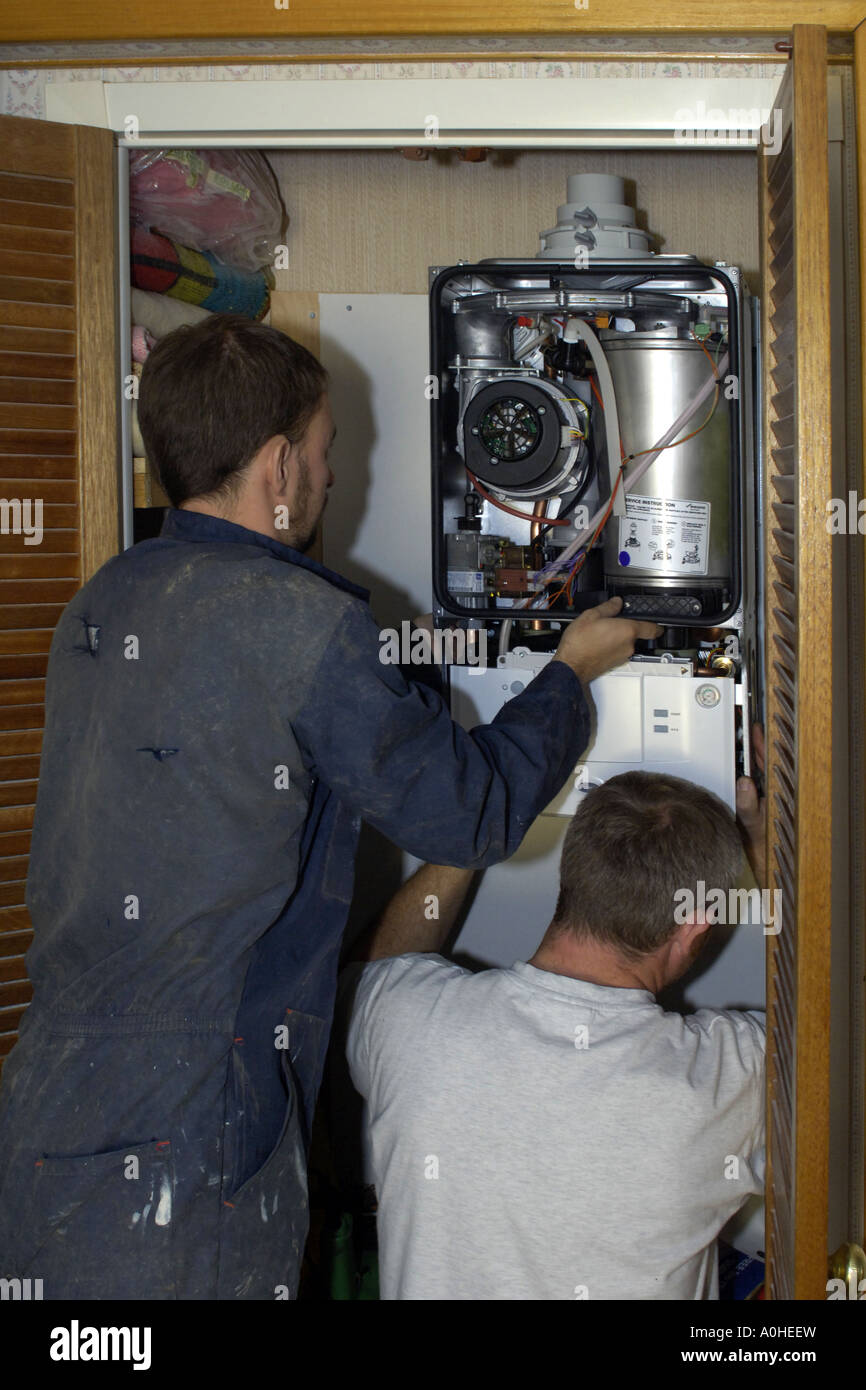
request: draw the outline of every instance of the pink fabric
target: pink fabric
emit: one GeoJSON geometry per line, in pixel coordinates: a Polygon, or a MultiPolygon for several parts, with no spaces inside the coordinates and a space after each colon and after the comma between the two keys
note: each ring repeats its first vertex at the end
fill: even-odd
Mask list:
{"type": "Polygon", "coordinates": [[[134,325],[132,331],[132,357],[135,362],[144,363],[150,351],[157,341],[145,328],[139,325],[134,325]]]}

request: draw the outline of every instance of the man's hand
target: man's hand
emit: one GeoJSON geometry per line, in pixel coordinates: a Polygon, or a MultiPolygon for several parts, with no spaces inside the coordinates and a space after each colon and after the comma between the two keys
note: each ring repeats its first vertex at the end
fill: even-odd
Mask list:
{"type": "Polygon", "coordinates": [[[584,685],[624,662],[633,654],[636,640],[651,640],[661,634],[662,628],[653,622],[639,621],[617,617],[622,605],[622,598],[615,597],[584,613],[577,619],[569,623],[559,643],[554,659],[567,663],[584,685]]]}
{"type": "MultiPolygon", "coordinates": [[[[737,816],[743,838],[747,856],[757,884],[761,888],[766,888],[766,844],[765,799],[759,796],[754,781],[750,778],[738,778],[736,789],[736,802],[737,816]]],[[[756,724],[752,728],[752,748],[755,764],[763,774],[765,766],[764,732],[760,725],[756,724]]]]}

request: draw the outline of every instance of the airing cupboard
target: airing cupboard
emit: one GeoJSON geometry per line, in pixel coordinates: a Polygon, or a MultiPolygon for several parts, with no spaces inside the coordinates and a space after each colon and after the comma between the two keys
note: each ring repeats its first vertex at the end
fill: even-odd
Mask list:
{"type": "MultiPolygon", "coordinates": [[[[862,1217],[862,1173],[830,1122],[831,1068],[826,1041],[834,1018],[834,1085],[849,1095],[849,1049],[846,916],[848,874],[847,752],[831,777],[831,748],[847,731],[848,670],[839,655],[861,660],[848,620],[831,597],[852,587],[824,524],[826,499],[856,485],[857,447],[837,448],[857,413],[838,371],[852,339],[831,359],[830,326],[857,297],[848,258],[831,266],[831,234],[843,245],[845,139],[828,145],[824,30],[800,27],[779,96],[780,142],[770,153],[744,148],[546,148],[499,139],[480,162],[446,148],[280,148],[277,136],[265,143],[289,214],[286,266],[277,270],[270,320],[319,354],[331,374],[335,483],[321,538],[323,562],[368,587],[383,629],[425,612],[486,636],[488,667],[449,669],[456,717],[485,720],[548,659],[556,640],[536,623],[537,573],[548,566],[566,582],[544,621],[561,622],[607,592],[621,593],[630,611],[661,621],[667,634],[642,670],[605,676],[596,739],[566,796],[535,823],[516,859],[487,873],[456,946],[458,958],[501,964],[531,955],[553,911],[561,834],[583,788],[625,766],[658,766],[705,783],[731,802],[736,774],[749,770],[749,719],[767,728],[768,884],[783,893],[782,931],[742,926],[672,1004],[762,1006],[766,954],[770,1038],[768,1252],[772,1296],[822,1297],[829,1244],[862,1238],[846,1224],[862,1217]],[[616,399],[624,453],[651,454],[677,419],[697,436],[681,467],[617,499],[615,446],[601,406],[616,399]],[[570,567],[606,506],[611,513],[609,539],[575,574],[570,567]],[[634,211],[634,242],[625,248],[611,202],[634,211]],[[844,942],[831,960],[830,919],[844,942]],[[566,205],[565,236],[549,236],[566,205]]],[[[1,253],[0,355],[9,381],[54,380],[55,395],[5,394],[0,409],[4,476],[23,492],[43,486],[51,541],[34,557],[2,536],[7,612],[1,742],[8,783],[2,822],[2,1049],[7,1052],[28,994],[22,959],[30,937],[22,890],[37,769],[45,655],[61,604],[121,545],[146,532],[163,497],[133,444],[122,384],[130,374],[123,159],[112,131],[3,118],[7,131],[0,180],[1,221],[22,230],[1,253]],[[26,250],[29,241],[65,259],[55,271],[26,250]],[[96,247],[103,274],[88,271],[96,247]]],[[[380,848],[359,865],[359,884],[380,901],[406,868],[380,848]]]]}

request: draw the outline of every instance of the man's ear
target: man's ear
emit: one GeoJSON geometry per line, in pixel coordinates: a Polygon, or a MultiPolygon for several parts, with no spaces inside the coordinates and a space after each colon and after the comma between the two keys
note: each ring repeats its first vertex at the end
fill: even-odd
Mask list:
{"type": "Polygon", "coordinates": [[[284,435],[276,435],[264,444],[262,452],[265,464],[267,479],[276,496],[284,496],[288,490],[292,480],[294,469],[294,456],[297,446],[292,444],[284,435]]]}
{"type": "Polygon", "coordinates": [[[677,925],[676,931],[671,943],[671,954],[685,965],[691,964],[706,943],[712,923],[707,922],[705,915],[701,913],[695,913],[685,922],[677,925]]]}

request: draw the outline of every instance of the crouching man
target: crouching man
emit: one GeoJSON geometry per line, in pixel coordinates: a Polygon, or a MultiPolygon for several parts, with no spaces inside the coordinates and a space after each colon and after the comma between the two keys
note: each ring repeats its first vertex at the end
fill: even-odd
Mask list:
{"type": "Polygon", "coordinates": [[[347,1038],[350,1072],[365,1105],[368,1146],[378,1198],[381,1294],[384,1299],[508,1300],[689,1300],[718,1298],[716,1236],[749,1197],[763,1188],[765,1015],[705,1008],[688,1017],[663,1011],[655,996],[689,969],[711,932],[706,919],[675,922],[675,893],[703,881],[728,893],[742,870],[742,846],[734,817],[711,793],[675,777],[633,772],[613,778],[585,796],[565,836],[557,910],[533,958],[510,967],[472,974],[438,956],[469,887],[472,871],[427,865],[404,885],[361,950],[370,963],[347,968],[343,989],[355,992],[347,1038]],[[430,895],[438,899],[438,920],[430,919],[430,895]]]}

